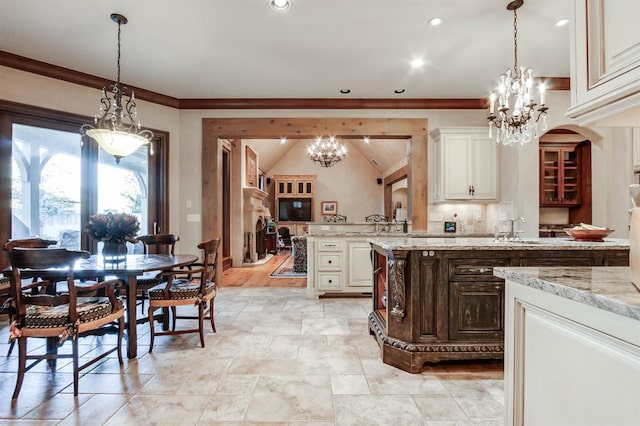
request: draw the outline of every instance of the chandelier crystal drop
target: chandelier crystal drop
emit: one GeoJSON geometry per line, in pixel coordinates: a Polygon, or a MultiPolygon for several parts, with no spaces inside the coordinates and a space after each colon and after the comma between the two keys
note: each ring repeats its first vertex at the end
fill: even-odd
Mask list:
{"type": "Polygon", "coordinates": [[[334,136],[332,136],[327,139],[323,139],[319,137],[311,144],[307,148],[307,154],[310,159],[324,167],[330,167],[344,159],[347,153],[347,148],[336,140],[334,136]]]}
{"type": "Polygon", "coordinates": [[[94,125],[86,124],[81,127],[80,133],[94,139],[104,150],[115,158],[116,163],[120,163],[121,158],[130,155],[143,145],[150,144],[154,134],[150,131],[141,129],[141,123],[138,119],[137,114],[135,98],[133,91],[129,94],[129,89],[120,84],[121,32],[121,25],[127,24],[127,18],[119,14],[112,14],[111,19],[118,24],[117,67],[117,81],[102,88],[103,93],[100,103],[100,108],[94,119],[94,125]]]}
{"type": "Polygon", "coordinates": [[[514,0],[507,5],[507,9],[513,11],[514,17],[513,23],[514,33],[514,70],[509,69],[500,76],[500,82],[496,93],[491,93],[489,100],[489,116],[487,117],[489,125],[489,137],[493,138],[495,133],[495,141],[504,145],[522,145],[538,138],[538,122],[540,122],[540,130],[545,131],[547,127],[546,118],[548,108],[545,104],[545,87],[543,83],[538,86],[539,106],[534,97],[534,79],[532,69],[522,66],[518,67],[517,46],[517,9],[524,5],[524,0],[514,0]]]}

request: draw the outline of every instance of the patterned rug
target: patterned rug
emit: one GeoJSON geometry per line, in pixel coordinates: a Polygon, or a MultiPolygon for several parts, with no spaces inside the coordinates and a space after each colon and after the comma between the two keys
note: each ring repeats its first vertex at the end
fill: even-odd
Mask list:
{"type": "Polygon", "coordinates": [[[276,277],[306,277],[306,272],[292,272],[293,262],[293,257],[289,254],[282,262],[272,273],[271,276],[276,277]]]}

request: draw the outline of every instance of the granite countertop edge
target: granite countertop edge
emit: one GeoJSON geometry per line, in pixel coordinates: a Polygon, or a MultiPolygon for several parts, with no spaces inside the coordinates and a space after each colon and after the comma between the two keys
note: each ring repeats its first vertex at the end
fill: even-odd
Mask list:
{"type": "Polygon", "coordinates": [[[507,280],[573,301],[636,320],[640,320],[640,291],[629,281],[629,267],[606,267],[598,266],[596,267],[498,267],[494,268],[494,275],[507,280]]]}
{"type": "Polygon", "coordinates": [[[400,238],[393,238],[377,237],[366,240],[371,244],[377,246],[386,251],[399,250],[476,250],[480,249],[489,250],[594,250],[629,249],[629,240],[623,239],[608,238],[601,242],[577,241],[564,238],[551,238],[529,239],[511,242],[496,241],[492,238],[466,238],[462,237],[450,238],[414,238],[410,237],[400,238]]]}

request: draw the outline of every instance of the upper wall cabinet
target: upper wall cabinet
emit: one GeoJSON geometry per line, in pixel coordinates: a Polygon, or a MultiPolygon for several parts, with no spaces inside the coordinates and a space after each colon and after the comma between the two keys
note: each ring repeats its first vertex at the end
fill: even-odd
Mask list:
{"type": "Polygon", "coordinates": [[[498,176],[497,163],[497,144],[488,135],[488,128],[483,127],[478,128],[457,127],[459,128],[439,128],[429,134],[434,139],[435,170],[434,179],[434,202],[467,200],[478,201],[497,201],[497,180],[498,176]]]}
{"type": "Polygon", "coordinates": [[[315,183],[316,175],[277,175],[273,177],[275,178],[276,197],[309,197],[313,198],[315,194],[315,183]]]}
{"type": "Polygon", "coordinates": [[[638,31],[638,17],[640,17],[640,1],[592,0],[574,0],[572,25],[573,33],[571,39],[571,79],[572,105],[565,115],[578,121],[581,125],[604,126],[637,126],[640,115],[640,31],[638,31]]]}

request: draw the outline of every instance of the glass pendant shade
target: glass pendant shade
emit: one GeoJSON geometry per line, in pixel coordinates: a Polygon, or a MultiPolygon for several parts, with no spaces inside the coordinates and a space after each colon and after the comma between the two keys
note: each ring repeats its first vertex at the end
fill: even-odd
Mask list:
{"type": "Polygon", "coordinates": [[[86,130],[86,135],[95,140],[105,152],[115,157],[117,162],[122,158],[132,154],[143,145],[148,144],[149,140],[144,136],[125,131],[97,128],[86,130]]]}

